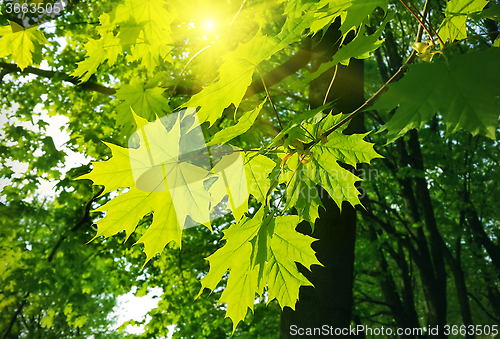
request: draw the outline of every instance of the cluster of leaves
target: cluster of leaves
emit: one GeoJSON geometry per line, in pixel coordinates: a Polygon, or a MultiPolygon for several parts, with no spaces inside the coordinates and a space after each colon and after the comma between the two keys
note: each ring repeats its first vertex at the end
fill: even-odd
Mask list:
{"type": "MultiPolygon", "coordinates": [[[[105,84],[120,83],[114,101],[83,95],[77,100],[83,107],[87,98],[99,113],[103,104],[113,112],[94,121],[79,121],[75,115],[70,122],[72,130],[81,129],[71,142],[91,155],[102,157],[107,150],[92,143],[98,139],[106,140],[112,157],[105,162],[94,162],[93,171],[80,177],[105,187],[103,195],[121,188],[129,188],[95,211],[107,214],[97,222],[97,236],[109,237],[125,230],[127,240],[135,233],[140,235],[135,242],[143,243],[147,262],[174,243],[180,248],[183,230],[194,221],[213,229],[207,219],[221,207],[232,211],[233,218],[223,232],[224,245],[207,257],[211,270],[201,279],[200,296],[207,287],[218,296],[217,285],[227,283],[218,302],[227,303],[226,314],[233,322],[232,332],[254,307],[256,294],[268,302],[276,298],[280,306],[294,308],[300,287],[311,284],[297,268],[298,263],[309,269],[313,264],[320,265],[310,244],[315,240],[294,230],[304,220],[313,227],[323,204],[317,193],[318,186],[323,187],[340,209],[344,200],[355,206],[360,203],[355,183],[361,180],[342,166],[349,165],[354,167],[380,157],[366,140],[367,134],[346,135],[342,133],[352,115],[331,115],[329,106],[312,109],[299,102],[295,107],[301,114],[291,118],[277,109],[266,85],[262,71],[296,53],[296,44],[314,34],[320,35],[340,17],[342,40],[354,29],[355,37],[315,71],[303,71],[301,79],[291,79],[290,88],[301,89],[336,64],[348,64],[351,58],[366,59],[382,45],[380,37],[392,18],[387,1],[354,0],[337,3],[325,0],[314,2],[290,1],[270,1],[266,10],[259,2],[242,7],[215,1],[223,27],[214,38],[186,26],[200,27],[203,19],[196,10],[185,11],[188,4],[154,0],[124,0],[105,8],[97,6],[87,17],[98,21],[96,27],[88,34],[69,39],[60,60],[82,59],[65,80],[79,79],[83,86],[92,84],[97,76],[105,84]],[[230,155],[241,155],[244,163],[242,170],[230,172],[231,179],[248,188],[235,187],[220,173],[234,157],[216,157],[207,152],[201,156],[211,160],[208,168],[181,158],[181,150],[191,137],[192,126],[181,119],[166,127],[159,118],[183,108],[195,108],[198,121],[208,142],[206,148],[214,152],[220,144],[230,144],[230,155]],[[264,82],[265,93],[257,100],[247,96],[249,87],[264,82]],[[254,128],[266,114],[272,115],[272,133],[254,128]],[[370,19],[377,7],[387,14],[373,30],[370,19]],[[134,172],[138,169],[149,176],[146,189],[134,172]],[[182,95],[180,88],[202,88],[188,97],[182,95]],[[280,12],[281,18],[266,25],[266,17],[280,12]],[[120,146],[136,137],[135,145],[120,146]]],[[[389,110],[399,107],[384,128],[391,142],[415,128],[420,129],[439,112],[450,134],[461,129],[494,139],[499,115],[500,73],[496,65],[500,57],[500,48],[492,47],[484,51],[456,55],[449,43],[467,38],[467,20],[472,17],[492,18],[496,12],[484,8],[486,1],[451,0],[448,4],[438,34],[443,50],[432,58],[427,58],[427,48],[419,49],[422,59],[432,61],[405,65],[409,72],[401,80],[387,85],[388,89],[370,109],[389,110]]],[[[10,24],[0,28],[0,56],[13,60],[22,71],[40,63],[42,55],[56,55],[42,30],[35,28],[13,30],[10,24]]],[[[51,99],[59,109],[72,105],[52,92],[51,99]]],[[[85,321],[68,312],[68,324],[81,328],[85,321]]],[[[379,97],[376,93],[362,109],[367,109],[379,97]]],[[[52,321],[56,311],[45,316],[44,325],[52,321]]],[[[38,291],[31,285],[12,289],[38,291]]],[[[79,113],[85,109],[74,104],[70,109],[79,113]]],[[[204,8],[194,1],[191,8],[204,8]]]]}

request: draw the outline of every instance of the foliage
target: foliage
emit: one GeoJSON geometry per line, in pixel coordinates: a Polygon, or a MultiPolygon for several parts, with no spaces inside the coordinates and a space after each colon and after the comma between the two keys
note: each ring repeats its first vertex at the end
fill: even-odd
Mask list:
{"type": "MultiPolygon", "coordinates": [[[[440,294],[429,289],[433,278],[445,285],[461,286],[459,267],[481,266],[481,277],[467,276],[466,287],[474,286],[476,320],[499,317],[500,312],[479,295],[495,295],[499,290],[488,285],[495,277],[497,218],[494,207],[476,208],[497,205],[498,153],[495,140],[498,129],[500,86],[498,39],[490,28],[491,43],[467,33],[478,31],[483,20],[498,21],[494,4],[483,0],[451,0],[444,9],[425,7],[427,16],[417,12],[425,5],[363,0],[343,1],[251,1],[240,4],[217,1],[124,0],[99,3],[76,2],[55,20],[55,31],[42,26],[25,29],[7,21],[0,22],[0,81],[5,110],[19,101],[17,112],[10,114],[22,121],[33,121],[35,105],[41,102],[50,115],[68,115],[69,147],[98,159],[91,166],[74,170],[64,177],[57,168],[65,159],[49,137],[20,126],[4,127],[1,175],[11,181],[2,190],[2,241],[12,245],[1,249],[2,267],[0,316],[7,325],[5,334],[51,337],[57,327],[59,336],[105,335],[109,320],[100,315],[110,313],[116,296],[140,285],[142,291],[160,285],[165,294],[144,330],[154,336],[167,336],[166,325],[175,324],[178,337],[262,336],[270,329],[277,331],[277,322],[263,321],[259,312],[273,317],[286,306],[294,309],[301,286],[312,285],[300,269],[320,264],[313,249],[315,239],[295,230],[302,221],[313,227],[324,205],[317,193],[324,190],[340,209],[344,201],[362,208],[363,228],[357,249],[356,272],[367,277],[369,284],[357,279],[355,316],[374,323],[400,323],[397,306],[411,313],[412,327],[423,323],[424,308],[413,294],[422,290],[427,303],[440,294]],[[349,65],[351,58],[366,59],[368,101],[353,112],[336,112],[330,104],[313,109],[306,100],[311,82],[329,70],[349,65]],[[341,37],[336,54],[315,69],[306,62],[284,76],[274,70],[293,63],[313,36],[320,37],[340,19],[341,37]],[[42,203],[33,197],[37,182],[42,177],[60,179],[57,200],[42,203]],[[389,133],[346,134],[349,121],[359,113],[371,117],[369,128],[389,133]],[[372,163],[380,172],[381,182],[364,181],[350,169],[372,163]],[[6,159],[31,163],[23,178],[14,177],[6,159]],[[371,311],[363,304],[384,298],[392,313],[371,311]],[[444,278],[438,262],[444,259],[455,280],[444,278]],[[491,195],[484,199],[471,182],[486,186],[491,195]],[[97,195],[84,178],[104,187],[97,195]],[[133,281],[141,266],[146,280],[133,281]],[[97,224],[97,234],[89,237],[91,223],[97,224]],[[88,215],[94,200],[102,205],[88,215]],[[194,327],[198,316],[208,324],[194,327]],[[465,159],[465,165],[453,166],[456,159],[465,159]],[[423,27],[430,41],[421,42],[423,27]],[[224,310],[232,325],[220,319],[224,310]],[[21,76],[26,73],[37,75],[28,81],[21,76]],[[415,262],[418,269],[408,268],[407,262],[415,262]],[[393,283],[399,274],[402,286],[393,283]],[[115,268],[116,277],[106,273],[115,268]]],[[[467,316],[448,311],[450,318],[467,323],[467,316]]],[[[452,304],[466,309],[459,294],[452,304]]]]}

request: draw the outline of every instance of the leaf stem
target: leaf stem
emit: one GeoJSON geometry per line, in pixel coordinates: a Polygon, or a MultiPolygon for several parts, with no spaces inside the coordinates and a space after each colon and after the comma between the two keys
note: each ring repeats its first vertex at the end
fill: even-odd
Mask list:
{"type": "Polygon", "coordinates": [[[331,81],[327,90],[326,94],[324,98],[323,105],[325,105],[327,101],[328,96],[332,87],[334,81],[336,77],[338,69],[338,63],[335,67],[335,70],[331,81]]]}
{"type": "MultiPolygon", "coordinates": [[[[427,24],[428,24],[428,26],[433,33],[438,39],[442,47],[444,47],[444,43],[441,38],[438,34],[434,29],[430,21],[427,21],[426,16],[428,9],[428,2],[425,3],[424,6],[422,13],[420,13],[415,5],[414,5],[412,0],[408,0],[409,2],[412,6],[418,13],[420,16],[421,14],[422,21],[427,24]]],[[[421,31],[422,26],[419,26],[419,30],[421,31]]],[[[421,33],[420,36],[419,41],[421,38],[421,33]]]]}
{"type": "Polygon", "coordinates": [[[229,24],[230,25],[232,25],[234,21],[241,11],[245,4],[247,0],[243,0],[243,1],[237,12],[229,24]]]}
{"type": "Polygon", "coordinates": [[[263,85],[264,88],[268,98],[274,111],[279,125],[281,130],[283,130],[283,127],[280,119],[274,104],[270,96],[268,89],[266,85],[263,77],[258,67],[256,67],[256,69],[262,81],[263,85]]]}
{"type": "MultiPolygon", "coordinates": [[[[428,29],[422,21],[414,12],[404,1],[405,0],[400,0],[401,3],[405,6],[407,10],[409,10],[411,14],[415,17],[422,27],[425,29],[431,40],[433,45],[435,45],[435,42],[432,36],[432,35],[428,29]]],[[[422,16],[423,18],[423,15],[422,16]]]]}
{"type": "Polygon", "coordinates": [[[179,75],[175,84],[170,94],[170,98],[172,96],[176,89],[184,73],[189,65],[193,60],[196,56],[197,56],[202,52],[210,47],[212,45],[207,45],[191,57],[184,67],[179,75]]]}
{"type": "MultiPolygon", "coordinates": [[[[395,81],[399,80],[406,70],[408,64],[413,62],[417,54],[416,50],[413,50],[408,58],[405,62],[391,78],[371,97],[367,100],[359,107],[347,116],[334,126],[313,141],[303,145],[305,149],[309,149],[321,141],[322,137],[326,137],[332,133],[357,115],[374,104],[374,101],[387,90],[387,85],[395,81]]],[[[416,42],[420,42],[423,33],[422,29],[426,29],[425,25],[420,25],[417,33],[416,42]]],[[[426,0],[423,10],[421,17],[425,19],[427,13],[429,0],[426,0]]],[[[399,0],[404,3],[403,0],[399,0]]]]}

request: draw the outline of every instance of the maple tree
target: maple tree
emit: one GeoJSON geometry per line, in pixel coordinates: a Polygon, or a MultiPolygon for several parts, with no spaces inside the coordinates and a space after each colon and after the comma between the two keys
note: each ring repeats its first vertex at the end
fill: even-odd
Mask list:
{"type": "MultiPolygon", "coordinates": [[[[403,139],[409,137],[410,151],[417,160],[422,158],[416,129],[425,131],[429,124],[446,124],[446,136],[467,131],[473,137],[494,139],[498,130],[500,83],[500,50],[498,34],[487,31],[492,40],[486,47],[469,41],[470,21],[498,20],[498,6],[483,0],[452,0],[443,8],[444,18],[438,18],[438,9],[429,10],[428,3],[401,2],[398,6],[413,23],[406,61],[394,54],[387,65],[380,57],[382,47],[388,55],[396,50],[390,25],[394,23],[394,6],[386,1],[268,1],[243,3],[207,2],[177,3],[160,0],[129,0],[88,5],[74,1],[57,20],[55,34],[38,27],[23,28],[10,21],[0,28],[1,79],[11,72],[25,72],[57,82],[61,80],[85,91],[72,94],[73,102],[48,91],[46,108],[54,115],[68,107],[70,122],[74,148],[98,159],[110,154],[108,161],[95,161],[89,173],[73,176],[63,184],[90,191],[83,178],[105,187],[92,200],[108,201],[93,211],[106,214],[95,222],[98,231],[93,238],[113,236],[125,230],[124,240],[142,244],[146,259],[136,268],[145,267],[158,254],[170,261],[168,252],[186,248],[183,243],[193,238],[191,227],[202,223],[208,230],[196,229],[207,237],[220,235],[225,244],[204,255],[210,266],[209,272],[192,276],[194,282],[201,278],[197,299],[206,298],[206,288],[225,305],[225,315],[232,320],[231,333],[238,333],[238,324],[250,316],[258,297],[268,303],[276,299],[280,307],[295,308],[301,286],[312,286],[300,269],[322,264],[311,247],[316,239],[295,230],[301,221],[309,224],[313,231],[324,205],[319,193],[326,193],[341,211],[346,202],[364,212],[369,238],[386,244],[378,227],[384,230],[384,237],[399,237],[409,254],[388,244],[386,249],[404,272],[407,255],[418,265],[432,325],[446,324],[446,283],[444,261],[452,269],[457,287],[464,282],[458,248],[454,257],[439,233],[423,174],[413,174],[431,244],[430,254],[407,172],[425,170],[422,162],[408,160],[403,139]],[[346,167],[358,168],[379,158],[403,189],[403,203],[394,197],[392,205],[409,207],[408,235],[402,235],[378,214],[371,198],[361,207],[357,183],[362,180],[346,167]],[[340,65],[371,58],[376,59],[384,83],[369,91],[371,97],[350,112],[339,112],[326,100],[340,65]],[[312,36],[323,37],[329,27],[340,20],[337,52],[313,71],[304,64],[282,74],[273,73],[273,68],[299,57],[302,45],[312,36]],[[379,155],[366,139],[381,140],[379,133],[345,134],[349,122],[362,114],[374,114],[377,131],[389,131],[382,141],[398,146],[399,169],[395,169],[390,153],[379,155]],[[301,99],[310,84],[334,68],[323,106],[314,109],[301,99]],[[217,32],[203,31],[204,17],[217,18],[217,32]],[[99,114],[93,117],[81,113],[90,105],[99,114]],[[60,37],[67,36],[63,51],[59,50],[60,37]],[[53,70],[37,68],[44,60],[53,70]],[[421,41],[424,30],[429,41],[421,41]],[[407,243],[410,236],[417,244],[407,243]]],[[[471,223],[472,232],[497,266],[498,249],[481,225],[471,223]]],[[[405,305],[409,321],[398,319],[396,305],[392,309],[397,325],[418,326],[414,305],[405,305]]],[[[395,209],[381,197],[394,195],[391,186],[381,188],[374,184],[379,205],[390,211],[395,209]]],[[[65,310],[69,325],[80,329],[87,321],[65,310]]],[[[381,285],[384,297],[399,300],[395,286],[381,285]]],[[[378,264],[389,276],[385,253],[376,248],[378,264]]],[[[463,321],[472,323],[464,299],[459,295],[463,321]]],[[[468,196],[460,218],[475,214],[468,196]]],[[[43,324],[50,329],[56,309],[45,314],[43,324]]],[[[21,110],[30,113],[30,99],[21,110]]],[[[30,294],[33,287],[16,287],[30,294]]],[[[57,177],[48,164],[46,170],[57,177]]],[[[36,89],[44,82],[33,82],[36,89]]]]}

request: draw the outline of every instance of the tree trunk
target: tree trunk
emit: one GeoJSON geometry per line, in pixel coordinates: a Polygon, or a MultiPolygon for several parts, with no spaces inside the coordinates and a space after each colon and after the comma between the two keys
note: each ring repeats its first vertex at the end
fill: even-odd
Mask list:
{"type": "MultiPolygon", "coordinates": [[[[281,320],[280,339],[297,337],[291,328],[316,328],[323,329],[327,327],[331,334],[344,328],[348,330],[351,323],[352,295],[356,225],[356,210],[348,203],[343,203],[341,212],[335,203],[322,188],[318,189],[326,210],[320,210],[320,218],[316,221],[315,229],[312,233],[309,223],[303,223],[298,226],[297,230],[318,239],[312,246],[324,267],[312,266],[312,273],[301,267],[301,271],[312,282],[315,287],[301,287],[295,311],[289,308],[283,310],[281,320]]],[[[333,114],[341,112],[349,113],[364,103],[363,86],[364,82],[363,69],[363,62],[359,60],[351,60],[349,67],[339,66],[334,81],[326,102],[335,101],[333,114]]],[[[339,24],[337,20],[328,30],[320,41],[319,37],[313,38],[313,45],[311,61],[313,70],[317,69],[321,63],[330,60],[337,49],[340,38],[339,24]]],[[[312,108],[322,105],[334,73],[334,67],[311,83],[309,100],[312,108]]],[[[364,131],[361,117],[351,122],[345,134],[364,131]]],[[[352,336],[353,332],[344,330],[344,334],[333,336],[352,336]]]]}

